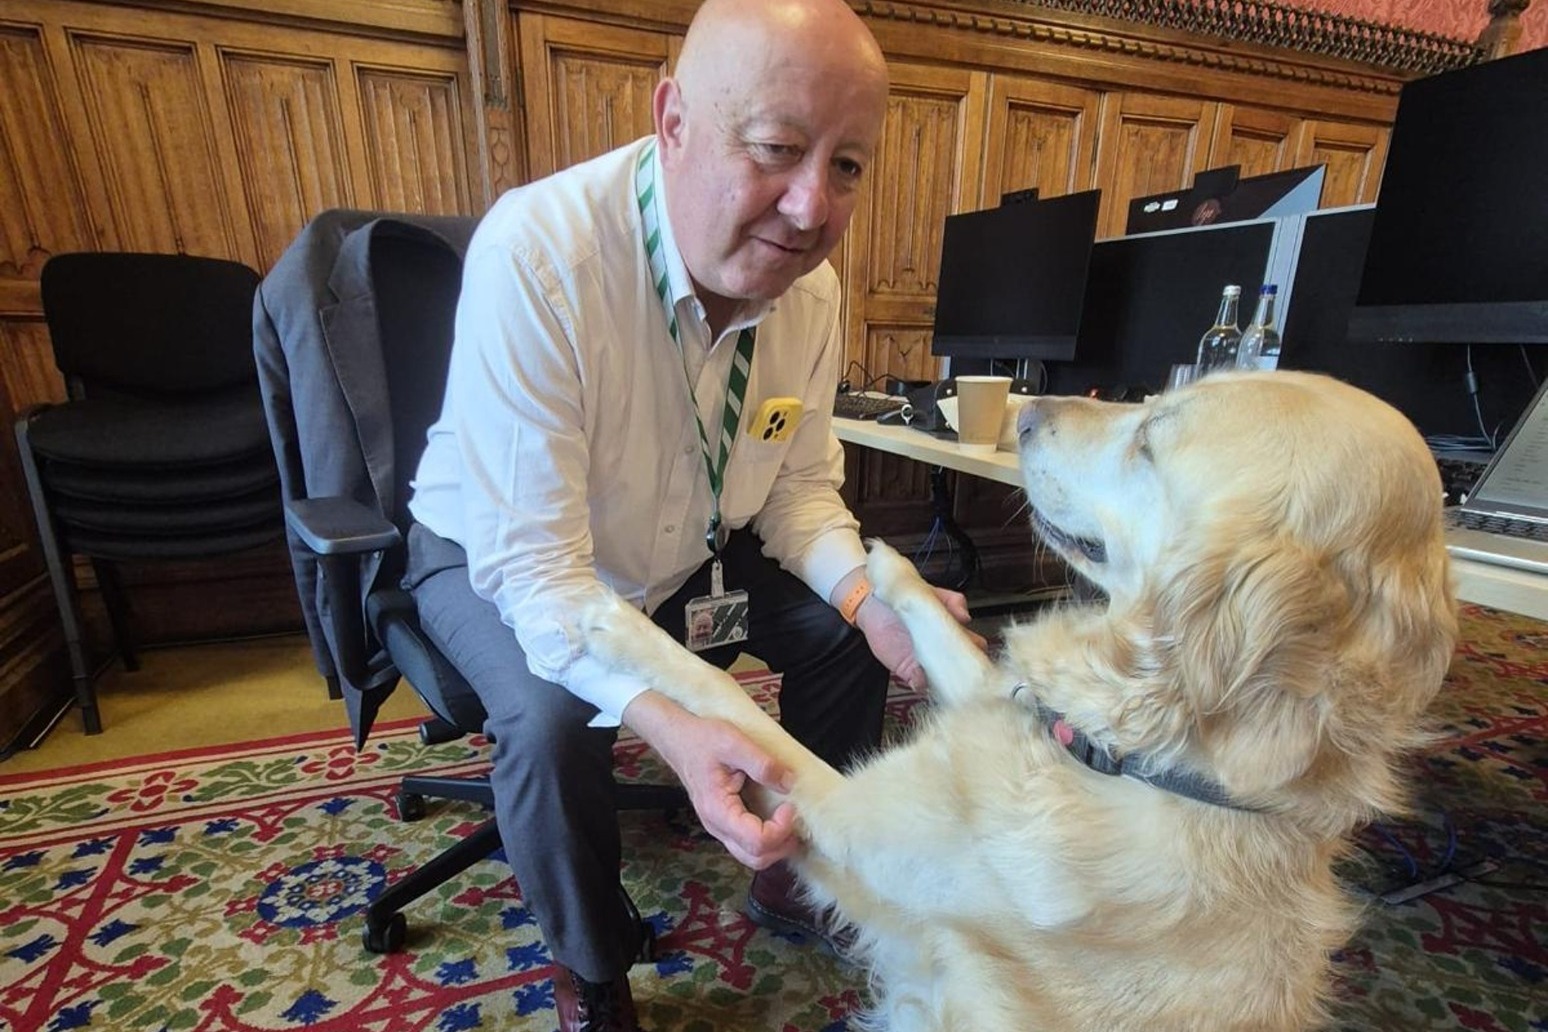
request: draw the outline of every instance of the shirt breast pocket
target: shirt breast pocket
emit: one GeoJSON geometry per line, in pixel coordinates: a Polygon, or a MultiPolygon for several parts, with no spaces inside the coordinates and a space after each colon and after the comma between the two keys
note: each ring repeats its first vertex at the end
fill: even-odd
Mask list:
{"type": "Polygon", "coordinates": [[[727,464],[721,502],[723,518],[729,523],[740,526],[752,518],[763,507],[788,450],[788,441],[765,441],[743,436],[727,464]]]}

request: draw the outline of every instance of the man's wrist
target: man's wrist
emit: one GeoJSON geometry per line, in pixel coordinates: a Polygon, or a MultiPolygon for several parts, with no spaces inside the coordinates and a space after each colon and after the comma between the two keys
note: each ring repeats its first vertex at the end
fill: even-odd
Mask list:
{"type": "Polygon", "coordinates": [[[872,598],[872,589],[868,579],[862,575],[849,590],[838,605],[839,613],[846,623],[856,626],[860,609],[872,598]]]}

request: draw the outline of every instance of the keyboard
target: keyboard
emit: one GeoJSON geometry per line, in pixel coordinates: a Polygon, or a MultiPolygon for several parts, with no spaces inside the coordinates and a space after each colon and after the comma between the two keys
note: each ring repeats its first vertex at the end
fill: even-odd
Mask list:
{"type": "Polygon", "coordinates": [[[1548,523],[1452,508],[1447,513],[1448,524],[1455,527],[1489,532],[1515,538],[1548,542],[1548,523]]]}
{"type": "Polygon", "coordinates": [[[874,419],[881,415],[895,411],[907,404],[906,399],[900,397],[850,392],[835,394],[833,415],[837,417],[863,420],[874,419]]]}

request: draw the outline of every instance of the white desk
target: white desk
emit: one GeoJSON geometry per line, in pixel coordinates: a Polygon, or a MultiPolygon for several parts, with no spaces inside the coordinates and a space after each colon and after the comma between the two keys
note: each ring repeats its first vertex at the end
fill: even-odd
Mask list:
{"type": "MultiPolygon", "coordinates": [[[[1016,454],[1002,450],[989,455],[965,452],[953,441],[940,439],[904,426],[880,425],[873,421],[836,418],[832,421],[836,436],[842,441],[909,458],[1017,487],[1023,486],[1016,454]]],[[[1452,563],[1459,599],[1548,621],[1548,577],[1508,568],[1453,558],[1452,563]]]]}
{"type": "Polygon", "coordinates": [[[1548,621],[1548,576],[1454,557],[1451,563],[1459,599],[1548,621]]]}
{"type": "Polygon", "coordinates": [[[835,417],[832,421],[835,434],[840,440],[995,481],[1019,488],[1022,482],[1016,453],[1001,450],[988,454],[964,451],[955,441],[940,439],[906,426],[835,417]]]}

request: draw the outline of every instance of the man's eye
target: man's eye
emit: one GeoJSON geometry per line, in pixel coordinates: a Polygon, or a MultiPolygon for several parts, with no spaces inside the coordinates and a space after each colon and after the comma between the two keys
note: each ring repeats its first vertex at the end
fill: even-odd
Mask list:
{"type": "Polygon", "coordinates": [[[754,150],[761,160],[773,162],[785,162],[798,159],[800,155],[800,149],[795,145],[778,143],[763,142],[752,144],[754,150]]]}
{"type": "Polygon", "coordinates": [[[864,170],[860,163],[851,159],[841,158],[836,160],[835,164],[840,175],[849,180],[860,180],[864,170]]]}

